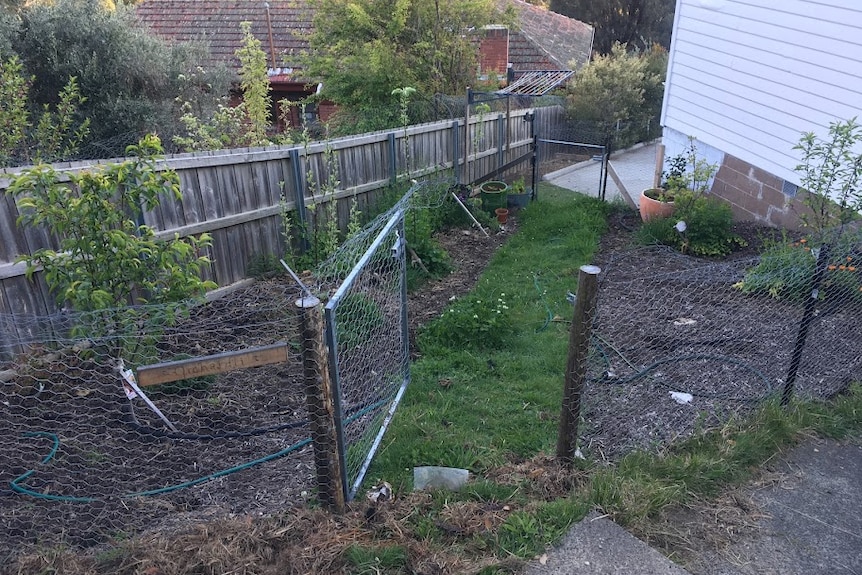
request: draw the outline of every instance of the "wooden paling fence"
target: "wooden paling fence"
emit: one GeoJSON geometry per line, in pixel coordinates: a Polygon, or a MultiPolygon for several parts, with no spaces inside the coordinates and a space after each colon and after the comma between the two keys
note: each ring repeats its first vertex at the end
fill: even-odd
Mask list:
{"type": "MultiPolygon", "coordinates": [[[[246,278],[247,265],[255,255],[282,255],[287,249],[282,234],[283,212],[295,212],[293,220],[310,227],[322,214],[326,202],[337,201],[340,224],[346,225],[351,200],[355,198],[361,210],[373,202],[379,192],[401,179],[419,178],[447,172],[460,183],[478,180],[530,152],[533,133],[549,133],[562,122],[563,112],[559,106],[472,117],[466,125],[464,119],[423,124],[387,132],[377,132],[303,146],[276,146],[175,155],[165,158],[159,165],[178,172],[183,197],[179,201],[166,197],[158,208],[145,214],[144,222],[164,237],[196,235],[205,232],[212,234],[211,264],[205,275],[221,286],[229,286],[246,278]],[[323,194],[320,182],[326,182],[334,165],[338,183],[335,193],[323,194]],[[524,117],[533,112],[536,116],[532,126],[524,117]]],[[[40,274],[25,278],[25,265],[15,259],[44,247],[56,247],[56,241],[45,229],[17,226],[18,211],[13,198],[5,192],[18,168],[0,169],[0,357],[16,350],[16,342],[32,340],[31,327],[19,325],[14,316],[38,316],[56,313],[58,306],[40,274]]],[[[54,169],[63,173],[87,170],[107,161],[54,164],[54,169]]]]}

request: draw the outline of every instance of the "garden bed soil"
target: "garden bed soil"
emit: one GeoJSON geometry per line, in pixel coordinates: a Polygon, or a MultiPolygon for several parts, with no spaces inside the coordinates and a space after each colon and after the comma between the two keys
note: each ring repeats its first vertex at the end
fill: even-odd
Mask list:
{"type": "MultiPolygon", "coordinates": [[[[299,362],[234,372],[214,384],[178,394],[165,404],[169,419],[199,422],[191,434],[282,426],[278,432],[235,439],[175,440],[146,431],[160,426],[154,415],[137,403],[133,418],[124,399],[116,394],[118,383],[113,367],[96,365],[71,357],[57,357],[67,379],[37,393],[0,387],[0,462],[0,572],[19,554],[63,543],[74,548],[91,548],[144,530],[152,532],[150,552],[179,565],[183,551],[171,541],[178,529],[221,530],[235,538],[248,522],[248,545],[262,545],[247,552],[251,560],[277,565],[268,547],[278,534],[292,533],[293,550],[325,548],[347,524],[356,535],[353,510],[342,523],[322,513],[298,511],[296,517],[252,525],[252,517],[267,516],[306,503],[315,492],[311,448],[298,446],[293,454],[194,486],[151,497],[110,498],[91,502],[58,501],[15,493],[8,485],[15,479],[41,495],[85,495],[114,487],[113,493],[135,493],[143,485],[180,483],[297,445],[308,431],[289,424],[306,419],[299,362]],[[29,436],[28,422],[39,422],[40,412],[62,446],[61,454],[44,466],[39,463],[50,452],[53,439],[47,435],[29,436]],[[109,463],[128,460],[147,463],[114,469],[109,463]],[[20,481],[29,469],[37,472],[20,481]]],[[[728,285],[776,231],[749,224],[736,227],[749,245],[723,262],[690,258],[659,248],[637,248],[631,238],[640,221],[634,212],[614,212],[595,261],[603,270],[596,332],[606,344],[591,359],[591,378],[584,391],[582,446],[590,458],[614,460],[633,448],[662,450],[670,443],[754,407],[782,379],[799,317],[796,309],[766,297],[742,298],[728,285]],[[646,354],[738,357],[735,365],[703,358],[665,364],[628,381],[653,360],[646,354]],[[645,289],[671,305],[645,314],[640,307],[645,289]],[[692,403],[679,404],[670,397],[670,391],[694,393],[692,403]],[[755,373],[741,362],[754,362],[755,373]]],[[[288,279],[262,281],[206,307],[172,342],[172,352],[199,355],[269,342],[260,332],[294,330],[288,310],[300,293],[288,279]]],[[[449,230],[437,236],[455,264],[452,274],[430,282],[407,297],[411,339],[418,327],[441,314],[450,300],[471,290],[493,254],[518,228],[516,211],[503,232],[487,238],[477,230],[449,230]]],[[[847,378],[858,373],[862,359],[853,342],[862,341],[857,310],[841,310],[821,319],[813,333],[815,353],[804,356],[798,392],[821,397],[840,392],[847,378]],[[815,366],[836,366],[831,372],[815,366]]],[[[500,509],[469,509],[489,526],[502,516],[500,509]]],[[[204,535],[188,535],[189,545],[207,546],[204,535]]],[[[429,573],[451,573],[443,558],[429,573]]],[[[557,476],[550,493],[572,483],[557,476]]],[[[536,467],[553,466],[539,455],[536,467]]],[[[521,475],[535,475],[518,462],[521,475]]],[[[422,505],[413,495],[405,504],[422,505]]]]}

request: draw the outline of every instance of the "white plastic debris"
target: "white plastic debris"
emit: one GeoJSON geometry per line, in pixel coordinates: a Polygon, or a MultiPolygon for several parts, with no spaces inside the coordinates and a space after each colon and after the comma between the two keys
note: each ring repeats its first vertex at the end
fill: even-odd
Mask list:
{"type": "Polygon", "coordinates": [[[671,391],[670,394],[673,400],[682,405],[691,403],[693,399],[693,395],[688,393],[671,391]]]}
{"type": "Polygon", "coordinates": [[[392,499],[393,492],[391,484],[384,481],[375,486],[366,493],[366,497],[370,500],[376,503],[382,503],[392,499]]]}
{"type": "Polygon", "coordinates": [[[696,320],[689,318],[681,317],[673,321],[674,326],[684,326],[696,324],[697,322],[696,320]]]}
{"type": "Polygon", "coordinates": [[[687,230],[687,226],[686,222],[681,220],[676,223],[675,228],[679,233],[683,233],[687,230]]]}
{"type": "Polygon", "coordinates": [[[414,467],[414,490],[433,489],[446,489],[454,491],[458,490],[466,484],[469,478],[469,471],[465,469],[433,466],[422,466],[418,467],[414,467]]]}

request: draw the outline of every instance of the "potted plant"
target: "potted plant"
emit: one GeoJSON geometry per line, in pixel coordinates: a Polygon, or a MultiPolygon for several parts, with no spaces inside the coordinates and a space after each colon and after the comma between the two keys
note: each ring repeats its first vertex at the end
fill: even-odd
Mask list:
{"type": "Polygon", "coordinates": [[[703,158],[698,158],[694,138],[690,137],[688,147],[681,153],[667,160],[667,169],[662,175],[662,183],[660,187],[647,189],[642,192],[639,204],[640,213],[643,221],[648,221],[654,218],[670,217],[676,209],[676,202],[682,199],[691,201],[709,191],[711,180],[719,167],[715,164],[710,164],[703,158]]]}
{"type": "Polygon", "coordinates": [[[520,177],[510,185],[507,198],[507,203],[508,207],[525,207],[529,202],[531,194],[531,190],[527,190],[525,183],[524,178],[520,177]]]}
{"type": "Polygon", "coordinates": [[[506,207],[506,201],[508,188],[508,184],[502,181],[491,180],[483,183],[479,186],[482,205],[485,210],[492,213],[498,208],[502,208],[506,207]]]}

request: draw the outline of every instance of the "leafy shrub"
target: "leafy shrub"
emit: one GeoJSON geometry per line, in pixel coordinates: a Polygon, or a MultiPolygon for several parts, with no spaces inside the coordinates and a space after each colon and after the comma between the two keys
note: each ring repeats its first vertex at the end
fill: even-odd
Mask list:
{"type": "Polygon", "coordinates": [[[423,328],[420,334],[419,344],[423,351],[437,347],[453,349],[468,347],[479,349],[490,349],[499,348],[514,328],[505,299],[505,293],[501,293],[498,298],[489,300],[467,298],[455,301],[440,317],[423,328]]]}
{"type": "Polygon", "coordinates": [[[645,93],[653,98],[662,91],[661,87],[664,76],[657,73],[661,65],[661,58],[651,60],[643,54],[628,52],[625,46],[617,43],[612,48],[610,54],[597,56],[579,72],[566,98],[566,111],[569,118],[580,121],[592,121],[605,137],[616,136],[615,148],[622,148],[636,142],[642,134],[642,129],[653,120],[650,116],[655,113],[655,103],[645,106],[645,93]]]}
{"type": "Polygon", "coordinates": [[[657,243],[674,247],[684,253],[700,256],[726,256],[738,247],[746,245],[745,240],[732,232],[733,220],[730,206],[714,198],[703,195],[695,195],[689,191],[679,191],[676,196],[677,209],[673,216],[668,218],[655,218],[643,223],[638,232],[638,240],[644,244],[657,243]]]}
{"type": "Polygon", "coordinates": [[[227,94],[229,79],[226,69],[213,70],[204,81],[189,83],[185,79],[191,76],[206,52],[204,44],[168,43],[154,35],[138,21],[133,7],[118,3],[117,9],[107,9],[102,2],[75,0],[58,0],[54,2],[26,2],[17,13],[19,23],[11,32],[8,43],[23,63],[26,75],[35,77],[29,96],[33,111],[57,101],[57,95],[70,77],[76,76],[80,94],[87,99],[80,105],[81,118],[89,118],[92,138],[100,143],[99,147],[84,147],[90,157],[116,157],[122,155],[126,145],[134,144],[147,132],[158,132],[167,142],[176,129],[178,112],[176,98],[194,103],[196,109],[210,108],[219,96],[227,94]]]}
{"type": "MultiPolygon", "coordinates": [[[[770,246],[761,256],[758,264],[745,272],[744,279],[733,286],[748,294],[764,294],[774,298],[798,302],[804,301],[810,294],[812,277],[815,271],[816,261],[807,238],[793,242],[786,240],[770,246]]],[[[855,236],[845,236],[832,254],[819,293],[821,299],[839,303],[850,301],[862,302],[862,253],[860,253],[860,238],[857,233],[855,236]]]]}

